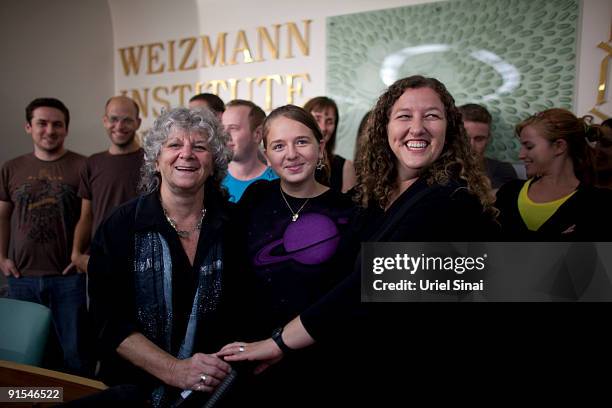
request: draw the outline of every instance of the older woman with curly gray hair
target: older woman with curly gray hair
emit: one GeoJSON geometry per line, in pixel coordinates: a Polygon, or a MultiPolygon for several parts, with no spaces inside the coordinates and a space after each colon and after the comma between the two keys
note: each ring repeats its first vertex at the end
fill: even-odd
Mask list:
{"type": "Polygon", "coordinates": [[[167,140],[172,127],[177,126],[185,128],[189,127],[200,132],[205,132],[207,136],[208,149],[212,154],[214,165],[210,186],[221,192],[221,182],[227,173],[228,164],[231,159],[231,151],[227,146],[228,137],[225,133],[221,124],[213,118],[207,110],[190,111],[186,109],[176,109],[165,113],[158,119],[143,141],[143,148],[145,152],[145,158],[142,170],[142,178],[140,184],[141,191],[150,192],[159,187],[161,179],[157,164],[157,160],[162,151],[162,147],[167,140]]]}
{"type": "Polygon", "coordinates": [[[98,336],[102,379],[110,385],[129,385],[130,393],[121,393],[124,400],[148,400],[155,406],[166,406],[176,401],[182,390],[211,392],[231,370],[228,364],[211,354],[229,334],[222,325],[227,307],[228,270],[239,256],[229,256],[231,233],[228,213],[231,209],[220,183],[226,173],[231,154],[226,146],[227,137],[217,119],[209,111],[178,108],[162,113],[144,139],[145,160],[142,171],[142,196],[120,207],[105,221],[97,232],[92,245],[89,267],[91,304],[98,336]]]}

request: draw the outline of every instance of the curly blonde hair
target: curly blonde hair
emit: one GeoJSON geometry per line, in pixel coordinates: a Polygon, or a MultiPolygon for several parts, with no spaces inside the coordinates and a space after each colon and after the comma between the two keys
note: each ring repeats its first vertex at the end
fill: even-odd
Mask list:
{"type": "Polygon", "coordinates": [[[444,106],[447,123],[445,144],[441,153],[435,162],[423,170],[420,177],[425,177],[428,185],[445,184],[452,180],[463,180],[467,185],[468,190],[477,196],[488,214],[496,215],[497,211],[493,206],[494,198],[489,180],[484,174],[477,159],[470,149],[469,141],[463,126],[461,114],[455,105],[455,101],[444,85],[436,79],[419,76],[412,76],[395,81],[379,98],[368,120],[361,151],[356,160],[357,184],[356,200],[364,207],[376,202],[383,209],[387,207],[399,187],[397,159],[388,142],[387,128],[392,107],[407,89],[429,88],[436,92],[444,106]]]}

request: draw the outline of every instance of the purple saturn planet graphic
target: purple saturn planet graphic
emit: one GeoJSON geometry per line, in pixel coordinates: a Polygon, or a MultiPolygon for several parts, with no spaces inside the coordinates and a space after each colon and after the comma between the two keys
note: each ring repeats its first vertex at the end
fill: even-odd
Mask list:
{"type": "Polygon", "coordinates": [[[290,222],[283,235],[282,239],[269,243],[254,256],[254,265],[264,265],[291,260],[308,265],[314,265],[322,263],[330,259],[336,250],[340,239],[338,230],[335,223],[327,216],[314,213],[307,213],[302,215],[294,222],[290,222]]]}

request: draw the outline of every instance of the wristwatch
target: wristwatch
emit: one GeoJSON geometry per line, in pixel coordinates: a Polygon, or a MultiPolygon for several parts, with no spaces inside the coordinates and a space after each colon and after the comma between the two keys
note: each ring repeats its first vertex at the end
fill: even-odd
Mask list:
{"type": "Polygon", "coordinates": [[[282,334],[284,327],[281,326],[273,331],[271,338],[276,343],[283,353],[283,354],[287,355],[293,352],[294,350],[288,347],[285,343],[282,338],[282,334]]]}

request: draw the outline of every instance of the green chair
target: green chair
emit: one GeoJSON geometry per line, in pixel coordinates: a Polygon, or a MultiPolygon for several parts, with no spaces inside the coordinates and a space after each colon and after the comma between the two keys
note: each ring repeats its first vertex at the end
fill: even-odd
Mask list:
{"type": "Polygon", "coordinates": [[[51,312],[48,307],[35,303],[6,298],[0,298],[0,360],[6,360],[29,365],[40,366],[43,358],[51,324],[51,312]]]}

